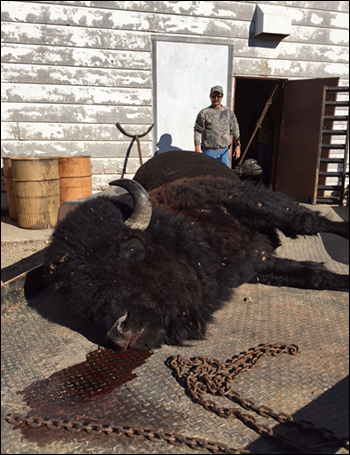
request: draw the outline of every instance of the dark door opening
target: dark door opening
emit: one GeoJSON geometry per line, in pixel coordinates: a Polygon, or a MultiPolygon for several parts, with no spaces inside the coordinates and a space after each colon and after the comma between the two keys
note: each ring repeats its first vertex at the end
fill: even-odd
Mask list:
{"type": "Polygon", "coordinates": [[[299,80],[244,78],[237,77],[234,82],[234,109],[240,126],[241,134],[242,152],[243,154],[267,102],[276,88],[271,104],[266,115],[269,125],[259,128],[247,152],[245,159],[255,158],[265,171],[260,178],[264,184],[274,190],[282,192],[301,202],[311,203],[314,197],[317,175],[320,135],[322,128],[321,124],[323,105],[323,86],[336,87],[340,78],[323,78],[299,80]]]}
{"type": "Polygon", "coordinates": [[[272,103],[269,107],[262,125],[255,134],[254,139],[250,145],[246,155],[245,159],[251,158],[256,159],[263,169],[263,173],[258,179],[268,186],[274,188],[276,162],[282,105],[282,85],[283,81],[278,79],[263,79],[238,77],[235,79],[234,102],[234,110],[238,120],[241,134],[242,154],[244,153],[255,129],[258,121],[264,109],[276,86],[277,88],[272,99],[272,103]]]}

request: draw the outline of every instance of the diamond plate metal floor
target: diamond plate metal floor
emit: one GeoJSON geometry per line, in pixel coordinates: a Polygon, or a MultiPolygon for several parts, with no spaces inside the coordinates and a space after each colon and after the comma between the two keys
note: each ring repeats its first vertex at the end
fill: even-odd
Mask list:
{"type": "MultiPolygon", "coordinates": [[[[348,332],[348,294],[342,292],[314,291],[285,288],[275,288],[262,285],[244,285],[237,289],[227,306],[216,313],[215,323],[210,326],[207,339],[182,348],[165,346],[131,362],[131,366],[122,381],[118,368],[111,363],[93,380],[101,383],[101,394],[91,386],[95,394],[92,399],[80,395],[74,381],[89,381],[87,359],[99,359],[98,342],[75,321],[52,306],[48,295],[42,293],[29,301],[20,297],[2,312],[2,417],[8,413],[40,413],[45,416],[90,418],[95,421],[127,424],[149,428],[162,428],[189,436],[219,441],[233,448],[244,448],[258,454],[290,453],[262,438],[237,420],[225,420],[203,409],[191,401],[166,365],[166,359],[179,353],[186,357],[205,356],[223,361],[258,344],[280,342],[299,345],[300,353],[295,356],[264,357],[254,369],[239,376],[233,383],[233,389],[258,404],[293,415],[296,419],[312,421],[316,426],[329,428],[341,437],[348,434],[348,332]],[[73,369],[79,371],[80,379],[69,375],[73,369]],[[116,385],[110,379],[111,370],[118,380],[116,385]]],[[[178,454],[199,453],[185,446],[176,447],[163,442],[152,442],[145,439],[131,439],[124,436],[117,439],[103,434],[71,433],[66,430],[51,431],[45,428],[33,429],[25,425],[17,428],[2,419],[2,454],[49,453],[79,453],[178,454]]],[[[284,238],[279,254],[285,257],[323,261],[328,268],[341,273],[348,273],[349,241],[330,235],[302,238],[293,241],[284,238]]],[[[319,446],[314,448],[316,453],[349,453],[336,446],[319,446]]],[[[258,420],[266,423],[279,433],[281,425],[262,418],[258,420]]]]}

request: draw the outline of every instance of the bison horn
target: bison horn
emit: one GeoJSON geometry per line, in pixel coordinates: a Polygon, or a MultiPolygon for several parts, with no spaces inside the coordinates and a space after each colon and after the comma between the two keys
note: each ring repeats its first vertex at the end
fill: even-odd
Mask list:
{"type": "Polygon", "coordinates": [[[130,228],[135,229],[145,230],[149,225],[151,220],[152,214],[152,204],[149,196],[146,190],[139,184],[135,181],[127,179],[121,179],[110,182],[109,185],[114,186],[119,186],[127,190],[131,195],[134,201],[134,207],[133,211],[131,215],[125,222],[130,228]]]}

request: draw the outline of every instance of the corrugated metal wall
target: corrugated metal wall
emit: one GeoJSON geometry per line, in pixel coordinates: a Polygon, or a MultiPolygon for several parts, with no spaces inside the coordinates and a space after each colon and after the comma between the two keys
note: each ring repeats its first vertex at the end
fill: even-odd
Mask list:
{"type": "MultiPolygon", "coordinates": [[[[260,42],[254,39],[254,14],[257,2],[209,1],[202,2],[166,1],[68,1],[24,2],[2,1],[1,5],[2,17],[2,156],[92,155],[93,190],[103,189],[110,180],[120,177],[129,140],[116,129],[115,123],[119,122],[129,131],[136,134],[145,131],[153,121],[151,35],[155,34],[234,39],[234,74],[238,76],[296,79],[339,76],[341,85],[348,85],[349,59],[349,7],[346,1],[315,2],[271,1],[259,3],[286,7],[292,19],[292,34],[278,42],[260,42]]],[[[154,155],[152,133],[142,140],[142,152],[145,160],[154,155]]],[[[127,169],[130,176],[135,172],[139,164],[135,144],[127,169]]]]}

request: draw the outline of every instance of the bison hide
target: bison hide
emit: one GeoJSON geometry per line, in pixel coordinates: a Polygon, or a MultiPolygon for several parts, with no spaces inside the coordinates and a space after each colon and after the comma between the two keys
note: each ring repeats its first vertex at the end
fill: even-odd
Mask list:
{"type": "Polygon", "coordinates": [[[233,289],[244,283],[258,282],[278,286],[290,286],[313,289],[348,290],[348,277],[328,271],[322,264],[277,258],[274,253],[279,244],[278,229],[292,239],[300,235],[315,235],[319,232],[330,232],[348,238],[348,223],[331,221],[316,212],[264,187],[241,181],[236,174],[221,163],[202,154],[176,151],[156,156],[143,165],[136,174],[134,180],[119,180],[111,183],[127,190],[121,195],[93,198],[83,202],[58,223],[47,251],[44,267],[44,276],[59,301],[67,305],[73,312],[91,322],[117,348],[151,349],[166,344],[181,345],[187,340],[203,338],[213,314],[231,297],[233,289]]]}

